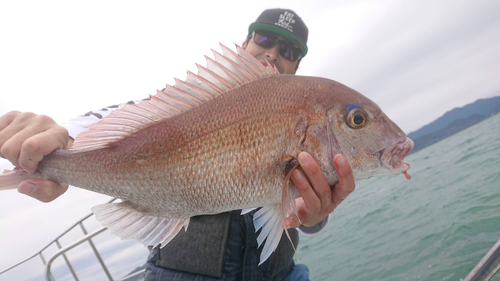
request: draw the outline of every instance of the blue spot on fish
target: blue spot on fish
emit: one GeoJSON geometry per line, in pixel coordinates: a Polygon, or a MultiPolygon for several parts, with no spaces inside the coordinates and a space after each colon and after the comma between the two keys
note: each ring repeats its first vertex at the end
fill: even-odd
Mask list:
{"type": "Polygon", "coordinates": [[[359,107],[360,105],[359,101],[354,103],[349,104],[346,106],[346,110],[349,111],[353,110],[354,109],[359,107]]]}

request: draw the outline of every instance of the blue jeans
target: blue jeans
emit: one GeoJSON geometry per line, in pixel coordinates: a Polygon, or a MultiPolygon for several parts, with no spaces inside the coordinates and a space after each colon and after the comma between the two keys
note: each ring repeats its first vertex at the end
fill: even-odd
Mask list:
{"type": "Polygon", "coordinates": [[[271,277],[268,270],[269,260],[258,266],[260,258],[260,250],[257,245],[256,234],[253,224],[253,212],[242,216],[239,211],[233,211],[232,214],[230,234],[225,256],[222,276],[219,278],[179,271],[156,265],[159,258],[157,248],[153,249],[148,258],[145,281],[162,281],[166,280],[187,281],[216,281],[223,280],[266,281],[278,281],[282,280],[291,281],[309,281],[309,271],[306,265],[295,265],[291,257],[282,268],[280,272],[271,277]]]}
{"type": "Polygon", "coordinates": [[[309,276],[309,270],[307,266],[303,264],[296,264],[291,273],[283,280],[286,281],[310,281],[309,276]]]}
{"type": "MultiPolygon", "coordinates": [[[[242,280],[241,276],[235,277],[229,277],[227,276],[220,279],[201,275],[195,275],[183,272],[180,272],[156,266],[155,262],[156,262],[155,255],[156,254],[152,253],[152,259],[148,260],[146,272],[145,281],[168,281],[172,280],[177,281],[216,281],[223,280],[227,281],[232,280],[242,280]]],[[[309,271],[306,265],[302,264],[296,264],[293,269],[288,276],[285,277],[284,281],[310,281],[309,276],[309,271]]]]}

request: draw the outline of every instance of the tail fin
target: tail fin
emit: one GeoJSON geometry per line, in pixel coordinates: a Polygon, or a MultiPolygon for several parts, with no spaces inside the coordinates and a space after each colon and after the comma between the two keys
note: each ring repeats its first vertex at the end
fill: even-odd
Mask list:
{"type": "Polygon", "coordinates": [[[12,170],[4,170],[4,171],[0,176],[0,190],[16,189],[21,182],[27,179],[32,178],[29,173],[20,168],[16,168],[12,170]]]}

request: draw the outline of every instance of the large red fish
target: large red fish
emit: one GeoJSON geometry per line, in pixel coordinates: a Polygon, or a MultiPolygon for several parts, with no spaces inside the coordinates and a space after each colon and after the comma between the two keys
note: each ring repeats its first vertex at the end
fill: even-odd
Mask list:
{"type": "Polygon", "coordinates": [[[199,74],[188,73],[186,81],[176,80],[176,84],[160,91],[148,101],[116,110],[78,136],[72,149],[55,151],[40,162],[36,173],[30,174],[18,168],[0,175],[0,189],[14,188],[22,181],[29,178],[43,178],[120,198],[124,202],[100,205],[92,208],[98,220],[115,234],[123,238],[133,238],[146,245],[166,245],[183,227],[187,227],[191,216],[219,213],[236,209],[263,207],[254,215],[256,230],[263,228],[259,236],[259,246],[267,238],[260,261],[265,261],[277,246],[283,230],[281,225],[289,209],[293,208],[297,192],[287,177],[297,166],[296,158],[300,151],[308,151],[319,164],[330,185],[337,183],[337,177],[333,164],[333,155],[342,153],[351,164],[356,179],[385,174],[405,173],[409,166],[403,159],[413,147],[413,142],[381,110],[375,103],[357,92],[337,82],[323,78],[282,75],[271,65],[264,65],[237,46],[238,54],[223,46],[223,55],[215,52],[215,60],[209,59],[207,68],[199,66],[199,74]]]}

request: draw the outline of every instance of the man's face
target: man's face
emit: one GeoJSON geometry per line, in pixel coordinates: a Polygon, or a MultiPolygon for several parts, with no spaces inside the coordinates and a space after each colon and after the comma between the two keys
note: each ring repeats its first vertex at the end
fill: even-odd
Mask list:
{"type": "MultiPolygon", "coordinates": [[[[247,44],[245,41],[243,44],[243,48],[257,59],[263,63],[267,60],[271,64],[275,65],[281,74],[295,74],[297,66],[298,60],[294,61],[291,61],[284,58],[279,54],[279,45],[277,44],[270,49],[266,49],[257,45],[251,37],[247,44]]],[[[274,34],[279,40],[284,40],[284,38],[276,34],[274,34]]]]}

